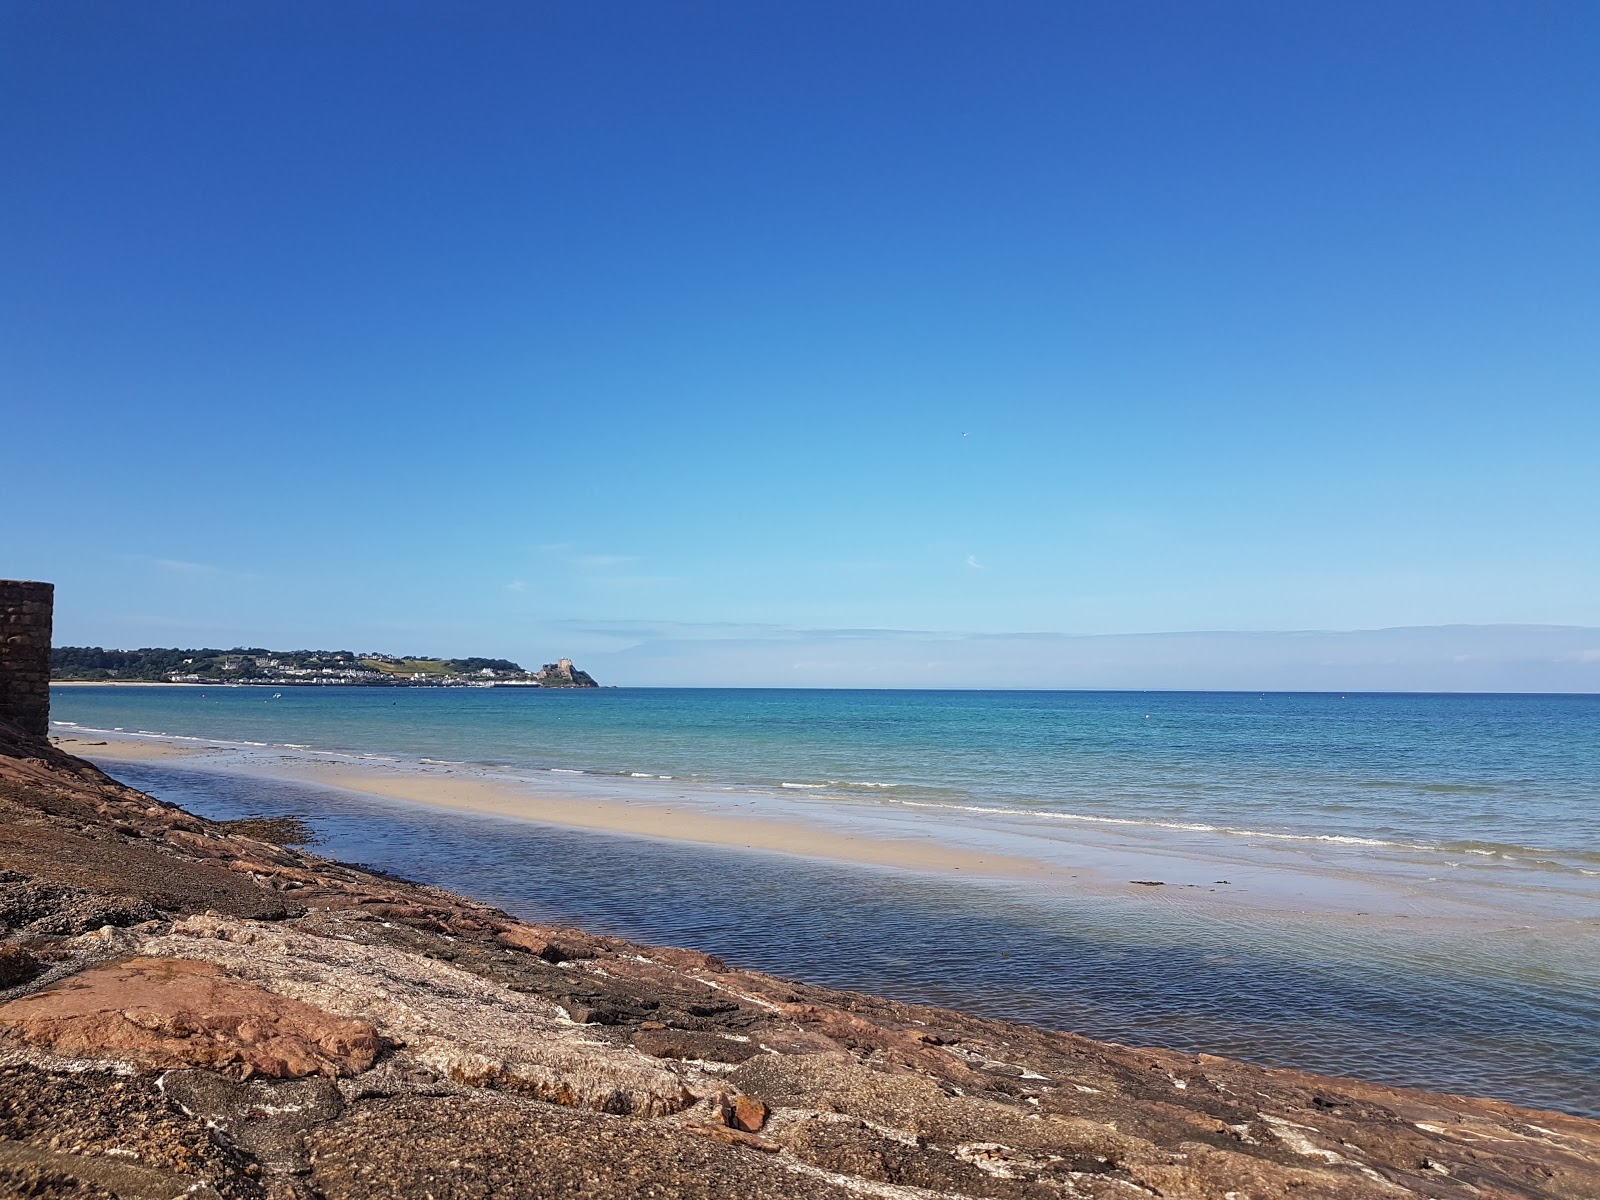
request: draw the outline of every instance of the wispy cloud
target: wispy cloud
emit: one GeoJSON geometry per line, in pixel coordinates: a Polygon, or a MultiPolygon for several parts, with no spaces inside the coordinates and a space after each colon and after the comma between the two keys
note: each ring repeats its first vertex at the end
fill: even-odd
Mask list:
{"type": "Polygon", "coordinates": [[[576,565],[587,570],[605,570],[622,566],[639,561],[637,556],[611,554],[585,554],[579,556],[575,559],[576,565]]]}
{"type": "Polygon", "coordinates": [[[966,558],[966,566],[971,569],[980,570],[985,570],[989,569],[986,565],[979,562],[974,554],[969,554],[966,558]]]}
{"type": "Polygon", "coordinates": [[[515,580],[505,585],[506,590],[519,593],[527,590],[527,585],[526,581],[520,580],[515,580]]]}
{"type": "Polygon", "coordinates": [[[134,553],[117,555],[120,559],[142,562],[168,573],[182,576],[245,579],[259,579],[259,574],[243,572],[217,565],[155,555],[134,553]]]}

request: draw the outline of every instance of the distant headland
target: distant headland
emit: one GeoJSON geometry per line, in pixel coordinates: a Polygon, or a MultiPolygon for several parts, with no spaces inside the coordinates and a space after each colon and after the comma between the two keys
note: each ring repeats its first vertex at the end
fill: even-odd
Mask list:
{"type": "Polygon", "coordinates": [[[50,650],[50,678],[52,682],[145,683],[296,686],[489,687],[596,688],[599,683],[565,657],[532,673],[508,659],[474,657],[454,659],[318,650],[273,651],[261,648],[208,649],[146,648],[135,650],[64,646],[50,650]]]}

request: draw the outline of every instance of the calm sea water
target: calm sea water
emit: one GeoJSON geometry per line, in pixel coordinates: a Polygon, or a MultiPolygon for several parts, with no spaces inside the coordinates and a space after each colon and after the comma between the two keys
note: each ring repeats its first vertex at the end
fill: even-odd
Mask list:
{"type": "Polygon", "coordinates": [[[421,767],[446,763],[550,786],[733,794],[826,812],[874,813],[963,836],[995,827],[1057,837],[1179,838],[1187,853],[1296,852],[1357,876],[1402,876],[1419,919],[1373,926],[1281,912],[1259,921],[1211,915],[1169,887],[1131,901],[995,880],[954,882],[899,872],[589,834],[384,802],[327,789],[164,763],[117,764],[119,777],[212,816],[299,811],[328,839],[320,850],[477,895],[532,917],[568,920],[648,940],[692,945],[765,970],[1135,1042],[1201,1050],[1600,1114],[1600,697],[601,690],[597,692],[58,688],[54,714],[66,733],[99,728],[261,745],[263,754],[372,756],[421,767]],[[1425,920],[1429,884],[1479,899],[1484,915],[1466,923],[1425,920]]]}

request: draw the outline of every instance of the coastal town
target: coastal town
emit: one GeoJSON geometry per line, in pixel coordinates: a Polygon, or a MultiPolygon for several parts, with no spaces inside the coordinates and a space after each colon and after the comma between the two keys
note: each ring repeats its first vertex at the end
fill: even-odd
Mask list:
{"type": "Polygon", "coordinates": [[[147,683],[286,686],[473,687],[597,688],[596,680],[564,657],[533,672],[508,659],[472,658],[450,659],[343,651],[275,651],[238,648],[231,650],[150,648],[128,651],[89,647],[54,647],[50,658],[52,682],[147,683]]]}

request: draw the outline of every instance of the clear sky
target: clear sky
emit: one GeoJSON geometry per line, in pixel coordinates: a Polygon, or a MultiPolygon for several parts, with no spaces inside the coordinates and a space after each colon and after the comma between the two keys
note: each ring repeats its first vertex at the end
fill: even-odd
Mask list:
{"type": "Polygon", "coordinates": [[[0,573],[59,583],[58,642],[320,645],[531,658],[621,649],[653,636],[876,629],[985,634],[1331,629],[1470,623],[1600,624],[1600,4],[1580,2],[1104,3],[89,3],[12,0],[0,7],[0,573]]]}

